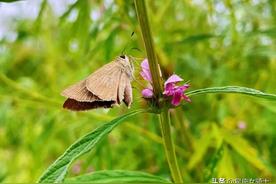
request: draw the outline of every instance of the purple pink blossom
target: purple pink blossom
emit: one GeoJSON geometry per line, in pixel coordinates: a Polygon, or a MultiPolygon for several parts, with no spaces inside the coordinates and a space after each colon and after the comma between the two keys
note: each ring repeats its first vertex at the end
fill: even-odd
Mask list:
{"type": "MultiPolygon", "coordinates": [[[[179,75],[173,74],[165,81],[164,86],[164,90],[163,94],[168,97],[172,97],[171,104],[175,106],[177,106],[182,102],[180,101],[184,100],[188,102],[191,102],[190,98],[183,93],[189,88],[189,84],[186,84],[178,86],[177,84],[182,81],[184,80],[178,76],[179,75]]],[[[149,82],[149,87],[146,88],[142,90],[142,94],[144,98],[152,98],[153,96],[152,79],[149,67],[149,64],[147,59],[144,59],[142,63],[141,64],[142,72],[141,70],[140,74],[144,79],[145,80],[149,82]]]]}

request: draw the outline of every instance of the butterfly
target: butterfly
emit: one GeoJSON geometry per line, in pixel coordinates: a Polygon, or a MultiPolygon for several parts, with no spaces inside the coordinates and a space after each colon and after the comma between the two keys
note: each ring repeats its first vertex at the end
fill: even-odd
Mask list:
{"type": "Polygon", "coordinates": [[[133,64],[130,58],[125,55],[121,55],[109,63],[103,66],[90,75],[85,79],[75,84],[70,86],[63,91],[60,95],[67,97],[67,99],[63,105],[64,108],[76,111],[80,111],[98,108],[110,108],[116,105],[121,104],[122,101],[126,104],[128,108],[131,106],[132,100],[132,91],[131,82],[133,78],[134,68],[133,64]]]}

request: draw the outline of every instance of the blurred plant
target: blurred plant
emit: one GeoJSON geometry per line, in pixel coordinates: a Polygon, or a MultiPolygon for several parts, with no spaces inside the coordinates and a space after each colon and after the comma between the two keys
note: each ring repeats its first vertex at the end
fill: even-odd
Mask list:
{"type": "MultiPolygon", "coordinates": [[[[183,80],[176,75],[172,75],[165,83],[165,91],[163,92],[162,79],[160,75],[160,70],[156,55],[149,25],[146,7],[144,0],[134,0],[136,11],[146,50],[148,59],[148,64],[146,59],[142,64],[142,70],[141,74],[144,79],[151,82],[153,88],[148,88],[147,91],[152,93],[148,96],[154,99],[151,102],[151,112],[158,113],[164,148],[168,164],[171,172],[172,180],[175,183],[183,183],[182,174],[177,160],[171,132],[170,106],[168,102],[161,100],[165,97],[162,95],[170,96],[174,96],[171,103],[175,106],[179,105],[181,99],[183,98],[188,101],[190,101],[189,96],[198,94],[215,93],[239,93],[276,100],[276,95],[268,94],[252,89],[241,87],[230,86],[209,88],[192,91],[184,95],[184,91],[190,86],[186,84],[182,86],[176,86],[177,81],[178,82],[183,80]]],[[[60,182],[64,179],[70,164],[81,155],[89,151],[104,137],[111,131],[124,119],[133,115],[149,111],[146,109],[142,110],[137,110],[117,118],[110,122],[99,127],[99,128],[85,136],[68,148],[66,152],[54,163],[49,167],[41,177],[39,181],[40,183],[49,182],[60,182]]],[[[218,151],[218,156],[215,155],[210,167],[211,174],[213,173],[216,164],[221,156],[221,151],[218,151]]],[[[83,176],[74,181],[80,181],[89,176],[83,176]]],[[[208,173],[206,179],[210,181],[210,173],[208,173]]],[[[120,174],[126,174],[129,171],[125,171],[120,174]]],[[[225,139],[228,141],[232,142],[232,139],[225,139]]],[[[106,174],[113,171],[105,171],[106,174]]],[[[145,89],[142,93],[145,95],[145,89]]],[[[222,150],[221,145],[219,150],[222,150]]],[[[136,182],[143,182],[139,180],[136,182]]]]}
{"type": "MultiPolygon", "coordinates": [[[[40,175],[43,169],[57,157],[73,141],[85,133],[91,132],[76,141],[41,176],[41,182],[87,182],[98,183],[139,182],[165,183],[183,179],[183,182],[208,182],[214,177],[237,178],[246,177],[254,178],[261,177],[274,179],[276,177],[275,158],[276,149],[275,106],[273,102],[231,95],[222,95],[226,93],[235,93],[249,95],[262,99],[275,100],[275,95],[244,87],[230,86],[199,89],[179,94],[192,98],[193,103],[174,107],[164,94],[164,80],[160,78],[159,63],[164,79],[168,79],[173,73],[192,79],[192,88],[199,88],[203,86],[221,86],[225,84],[248,86],[269,91],[274,90],[276,79],[274,72],[276,68],[275,59],[275,2],[270,0],[254,1],[146,1],[146,5],[150,8],[145,17],[146,6],[140,12],[140,24],[136,19],[133,1],[70,1],[67,7],[61,5],[56,16],[50,5],[53,1],[43,0],[36,20],[15,20],[16,36],[12,39],[1,39],[0,44],[0,86],[0,158],[1,162],[0,179],[4,182],[32,181],[40,175]],[[140,25],[143,39],[132,40],[136,48],[145,43],[149,64],[148,71],[152,70],[156,82],[151,86],[153,98],[146,105],[139,95],[134,84],[135,101],[133,105],[134,109],[142,105],[143,109],[128,113],[126,108],[115,108],[109,111],[98,110],[87,113],[71,113],[61,110],[62,99],[58,96],[62,88],[68,85],[68,81],[78,80],[119,53],[129,39],[129,33],[133,31],[137,32],[140,25]],[[74,161],[82,163],[80,173],[74,173],[74,161]],[[149,19],[152,34],[144,28],[145,18],[149,19]],[[243,124],[240,120],[246,122],[246,129],[243,124]],[[219,95],[202,95],[211,93],[219,95]],[[87,169],[93,165],[93,170],[87,169]],[[98,126],[94,131],[89,131],[98,126]]],[[[12,4],[1,3],[0,7],[12,4]]],[[[132,55],[138,54],[132,50],[132,55]]]]}

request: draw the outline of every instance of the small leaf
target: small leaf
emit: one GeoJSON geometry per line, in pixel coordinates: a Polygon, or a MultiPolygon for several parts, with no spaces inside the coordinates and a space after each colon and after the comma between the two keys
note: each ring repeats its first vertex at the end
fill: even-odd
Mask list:
{"type": "Polygon", "coordinates": [[[64,181],[67,183],[171,183],[171,182],[163,178],[146,173],[137,171],[133,171],[115,170],[106,170],[102,171],[98,171],[91,173],[75,177],[69,178],[64,181]]]}
{"type": "Polygon", "coordinates": [[[125,119],[129,117],[139,113],[146,112],[145,110],[137,110],[132,112],[131,112],[115,119],[109,122],[104,124],[93,131],[89,133],[71,145],[65,152],[65,153],[58,158],[44,173],[39,179],[39,183],[51,183],[62,182],[64,179],[68,169],[72,162],[82,155],[93,149],[97,144],[98,143],[109,133],[125,119]]]}
{"type": "Polygon", "coordinates": [[[276,100],[276,95],[274,94],[265,93],[258,90],[253,89],[245,87],[233,86],[225,86],[223,87],[215,87],[199,89],[188,92],[185,94],[188,96],[198,95],[202,94],[213,93],[236,93],[248,95],[257,97],[272,100],[276,100]]]}

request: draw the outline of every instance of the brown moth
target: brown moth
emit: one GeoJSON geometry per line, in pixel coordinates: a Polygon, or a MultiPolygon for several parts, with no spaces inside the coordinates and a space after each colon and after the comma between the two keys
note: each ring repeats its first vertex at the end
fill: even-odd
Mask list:
{"type": "Polygon", "coordinates": [[[132,91],[131,82],[133,78],[133,74],[134,70],[133,64],[128,56],[123,55],[118,57],[113,61],[107,64],[100,68],[90,75],[85,79],[71,86],[64,90],[61,95],[69,98],[64,102],[63,107],[71,110],[78,111],[93,109],[98,108],[110,108],[115,105],[119,104],[123,101],[129,108],[132,102],[132,91]]]}

